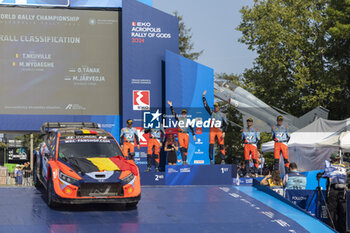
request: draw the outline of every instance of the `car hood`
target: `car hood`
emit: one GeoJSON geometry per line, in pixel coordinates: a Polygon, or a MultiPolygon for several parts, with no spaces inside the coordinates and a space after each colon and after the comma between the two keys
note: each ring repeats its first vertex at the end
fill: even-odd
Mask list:
{"type": "Polygon", "coordinates": [[[138,170],[136,165],[131,161],[126,160],[124,157],[120,156],[117,156],[109,158],[105,157],[83,158],[71,158],[67,159],[67,162],[76,172],[85,174],[88,173],[106,171],[129,171],[133,173],[134,175],[138,175],[138,170]]]}

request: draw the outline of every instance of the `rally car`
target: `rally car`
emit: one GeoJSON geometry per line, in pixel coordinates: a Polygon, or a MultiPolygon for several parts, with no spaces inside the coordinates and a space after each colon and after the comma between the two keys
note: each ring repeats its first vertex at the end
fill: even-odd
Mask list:
{"type": "Polygon", "coordinates": [[[132,160],[126,160],[123,156],[119,145],[113,136],[109,133],[99,128],[97,124],[93,123],[46,123],[41,127],[41,131],[44,137],[44,141],[40,146],[39,151],[35,152],[33,178],[35,186],[43,186],[45,191],[47,203],[50,207],[54,207],[61,203],[68,204],[101,203],[124,203],[130,207],[135,207],[140,199],[141,195],[140,177],[138,168],[132,160]]]}

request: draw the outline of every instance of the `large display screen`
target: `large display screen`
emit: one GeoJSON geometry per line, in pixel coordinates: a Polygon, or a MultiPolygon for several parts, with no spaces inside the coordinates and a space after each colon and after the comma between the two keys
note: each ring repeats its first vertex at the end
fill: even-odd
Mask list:
{"type": "Polygon", "coordinates": [[[0,7],[0,114],[27,114],[64,115],[119,115],[119,11],[56,9],[8,7],[0,7]]]}

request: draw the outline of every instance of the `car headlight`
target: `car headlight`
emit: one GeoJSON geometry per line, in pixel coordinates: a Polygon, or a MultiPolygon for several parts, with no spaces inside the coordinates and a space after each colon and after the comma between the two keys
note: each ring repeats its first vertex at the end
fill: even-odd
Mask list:
{"type": "Polygon", "coordinates": [[[60,179],[66,182],[71,184],[76,182],[79,180],[77,179],[76,179],[65,174],[60,171],[59,176],[60,179]]]}
{"type": "Polygon", "coordinates": [[[127,184],[131,182],[134,178],[134,176],[133,173],[130,174],[121,180],[127,184]]]}

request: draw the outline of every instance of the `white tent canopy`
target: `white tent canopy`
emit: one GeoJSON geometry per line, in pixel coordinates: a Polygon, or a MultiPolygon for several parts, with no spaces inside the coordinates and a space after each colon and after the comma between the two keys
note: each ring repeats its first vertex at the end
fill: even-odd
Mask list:
{"type": "Polygon", "coordinates": [[[343,151],[348,152],[350,152],[350,131],[346,131],[348,132],[343,132],[340,137],[340,147],[343,151]]]}
{"type": "MultiPolygon", "coordinates": [[[[304,171],[322,169],[324,165],[324,161],[329,158],[332,153],[341,149],[345,151],[350,151],[350,133],[349,129],[350,123],[350,118],[342,121],[334,121],[322,119],[321,118],[316,120],[309,125],[291,134],[290,140],[288,144],[289,150],[290,161],[297,163],[299,170],[304,171]]],[[[272,141],[262,144],[262,152],[273,152],[274,142],[272,141]]]]}
{"type": "Polygon", "coordinates": [[[261,146],[262,152],[274,152],[274,141],[268,141],[270,142],[263,143],[261,146]]]}

